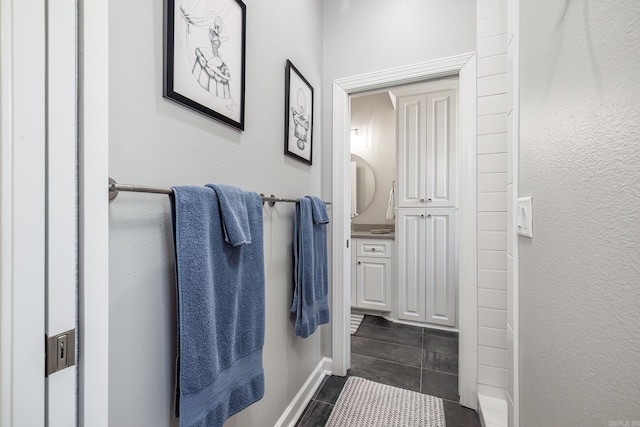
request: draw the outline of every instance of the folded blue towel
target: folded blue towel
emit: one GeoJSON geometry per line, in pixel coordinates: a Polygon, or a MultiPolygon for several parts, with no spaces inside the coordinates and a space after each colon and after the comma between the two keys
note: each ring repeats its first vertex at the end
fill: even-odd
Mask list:
{"type": "Polygon", "coordinates": [[[223,222],[219,198],[213,189],[206,187],[174,187],[172,199],[177,272],[179,353],[178,374],[178,388],[180,427],[222,426],[226,419],[262,398],[264,394],[264,376],[262,364],[262,350],[264,342],[264,272],[262,206],[260,196],[255,193],[243,192],[249,227],[252,236],[251,243],[235,247],[227,243],[223,231],[223,222]]]}
{"type": "Polygon", "coordinates": [[[213,188],[217,195],[220,207],[226,242],[233,246],[237,246],[251,243],[251,235],[247,210],[245,203],[245,192],[241,189],[237,187],[223,184],[207,184],[207,187],[213,188]]]}
{"type": "Polygon", "coordinates": [[[295,287],[291,311],[297,315],[293,334],[306,338],[314,332],[319,325],[328,323],[330,319],[328,301],[328,283],[326,225],[329,221],[324,201],[316,197],[309,196],[297,200],[294,225],[294,273],[295,287]]]}

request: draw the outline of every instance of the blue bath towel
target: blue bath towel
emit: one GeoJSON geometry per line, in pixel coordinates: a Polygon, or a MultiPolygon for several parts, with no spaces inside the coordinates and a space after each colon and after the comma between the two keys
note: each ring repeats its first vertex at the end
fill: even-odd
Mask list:
{"type": "Polygon", "coordinates": [[[213,188],[217,195],[220,206],[220,210],[222,218],[226,242],[231,244],[232,246],[236,246],[251,243],[251,234],[249,226],[249,221],[247,209],[245,203],[245,193],[241,188],[223,184],[207,184],[207,187],[213,188]]]}
{"type": "Polygon", "coordinates": [[[319,325],[328,323],[330,319],[328,301],[328,278],[327,257],[326,226],[329,221],[324,201],[316,197],[309,196],[297,200],[294,227],[294,273],[295,287],[291,311],[297,315],[294,330],[295,335],[305,338],[311,335],[319,325]]]}
{"type": "Polygon", "coordinates": [[[211,187],[173,187],[173,213],[177,269],[179,354],[178,373],[178,390],[180,427],[199,427],[222,426],[226,419],[262,398],[264,394],[264,376],[262,364],[262,350],[264,342],[264,270],[262,208],[260,196],[255,193],[243,192],[252,243],[235,246],[226,242],[219,197],[211,187]]]}

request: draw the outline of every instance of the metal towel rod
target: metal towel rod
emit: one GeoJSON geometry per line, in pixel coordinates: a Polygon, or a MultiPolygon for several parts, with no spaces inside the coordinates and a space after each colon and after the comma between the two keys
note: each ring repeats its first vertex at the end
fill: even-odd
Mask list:
{"type": "MultiPolygon", "coordinates": [[[[173,190],[169,188],[163,188],[126,184],[118,184],[113,178],[109,178],[109,199],[112,200],[117,196],[120,191],[129,192],[156,193],[154,194],[172,194],[173,190]]],[[[269,196],[265,196],[264,194],[260,194],[263,203],[267,202],[270,206],[274,206],[276,202],[297,203],[296,199],[277,198],[273,195],[269,196]]],[[[324,202],[329,206],[332,202],[324,202]]]]}

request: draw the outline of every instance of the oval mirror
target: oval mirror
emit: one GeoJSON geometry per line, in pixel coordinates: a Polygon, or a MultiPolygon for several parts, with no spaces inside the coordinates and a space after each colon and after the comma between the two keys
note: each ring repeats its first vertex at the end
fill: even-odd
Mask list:
{"type": "Polygon", "coordinates": [[[371,203],[375,193],[375,176],[373,170],[367,162],[359,156],[355,154],[351,154],[351,158],[352,166],[355,162],[355,201],[356,209],[354,216],[363,213],[371,203]]]}

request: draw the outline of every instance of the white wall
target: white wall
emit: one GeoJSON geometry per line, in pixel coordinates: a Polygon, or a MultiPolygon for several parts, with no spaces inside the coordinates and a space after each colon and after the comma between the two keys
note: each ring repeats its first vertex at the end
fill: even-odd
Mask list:
{"type": "MultiPolygon", "coordinates": [[[[475,50],[475,0],[400,0],[396,1],[374,0],[323,0],[324,16],[324,107],[323,111],[324,123],[323,159],[327,165],[331,164],[332,153],[331,146],[331,83],[336,79],[467,53],[475,50]]],[[[328,169],[323,179],[323,190],[330,195],[331,174],[328,169]]]]}
{"type": "Polygon", "coordinates": [[[563,2],[545,2],[544,7],[536,0],[522,0],[520,6],[520,68],[521,72],[520,113],[520,196],[533,195],[533,239],[520,238],[520,418],[522,426],[545,425],[631,425],[640,419],[638,392],[640,381],[640,329],[638,325],[640,286],[638,261],[640,257],[640,104],[640,61],[637,54],[640,49],[640,6],[636,0],[563,2]]]}
{"type": "Polygon", "coordinates": [[[351,129],[358,128],[363,144],[359,147],[352,143],[351,152],[360,156],[369,164],[374,173],[376,182],[374,196],[369,207],[351,221],[355,224],[394,224],[395,220],[387,220],[385,216],[388,206],[389,194],[396,176],[397,163],[396,158],[396,128],[395,111],[388,92],[351,98],[351,129]]]}
{"type": "MultiPolygon", "coordinates": [[[[110,175],[121,182],[163,187],[220,182],[236,185],[249,190],[293,198],[307,194],[320,194],[322,158],[320,154],[322,121],[321,110],[322,76],[322,1],[277,0],[273,1],[247,0],[246,131],[241,133],[162,98],[162,2],[150,0],[110,0],[110,175]],[[314,166],[309,166],[283,155],[284,67],[288,57],[315,87],[314,148],[314,166]]],[[[178,425],[171,418],[175,344],[175,283],[169,202],[167,196],[123,193],[110,204],[110,424],[122,426],[161,426],[178,425]]],[[[279,204],[274,208],[264,207],[266,290],[266,335],[264,353],[266,392],[264,399],[236,416],[226,426],[273,425],[321,358],[321,334],[317,333],[307,340],[294,338],[289,313],[292,290],[292,254],[293,204],[279,204]]]]}
{"type": "Polygon", "coordinates": [[[477,5],[477,70],[478,74],[477,87],[478,137],[477,141],[478,237],[478,393],[501,398],[506,398],[508,360],[507,355],[507,210],[507,113],[508,109],[507,82],[507,0],[478,0],[477,5]]]}

